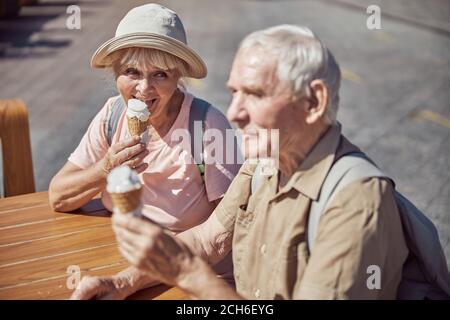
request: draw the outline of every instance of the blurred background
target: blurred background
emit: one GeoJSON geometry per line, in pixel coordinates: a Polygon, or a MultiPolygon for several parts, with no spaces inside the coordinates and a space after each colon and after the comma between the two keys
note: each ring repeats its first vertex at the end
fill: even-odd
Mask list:
{"type": "MultiPolygon", "coordinates": [[[[377,162],[380,167],[396,181],[398,189],[430,217],[437,227],[448,261],[450,256],[450,33],[450,0],[444,0],[222,0],[175,0],[171,1],[156,1],[176,11],[182,19],[187,32],[188,42],[205,60],[210,70],[207,79],[190,81],[189,89],[195,94],[208,100],[225,113],[231,98],[225,87],[234,54],[242,38],[251,31],[283,23],[306,25],[321,37],[335,55],[342,69],[341,103],[338,118],[342,124],[344,134],[377,162]],[[369,30],[366,23],[368,18],[367,7],[374,4],[381,8],[381,30],[369,30]]],[[[63,165],[82,137],[90,122],[109,97],[117,94],[113,75],[101,70],[91,70],[89,66],[90,57],[100,44],[114,35],[117,24],[127,11],[149,1],[93,0],[75,1],[55,0],[0,0],[0,99],[21,98],[28,108],[34,172],[37,192],[47,190],[51,178],[63,165]],[[74,12],[66,9],[73,4],[80,8],[81,28],[72,30],[65,25],[74,12]]]]}

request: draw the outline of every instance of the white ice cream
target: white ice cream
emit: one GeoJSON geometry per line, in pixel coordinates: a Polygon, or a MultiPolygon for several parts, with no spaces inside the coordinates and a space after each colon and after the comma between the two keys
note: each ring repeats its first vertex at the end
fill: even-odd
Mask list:
{"type": "Polygon", "coordinates": [[[128,99],[127,117],[133,118],[131,117],[137,117],[141,122],[147,121],[150,115],[150,111],[148,110],[147,106],[143,101],[136,99],[128,99]]]}
{"type": "Polygon", "coordinates": [[[123,165],[116,168],[112,170],[109,174],[107,178],[107,191],[110,193],[122,193],[141,188],[141,184],[137,172],[131,169],[127,166],[123,165]]]}

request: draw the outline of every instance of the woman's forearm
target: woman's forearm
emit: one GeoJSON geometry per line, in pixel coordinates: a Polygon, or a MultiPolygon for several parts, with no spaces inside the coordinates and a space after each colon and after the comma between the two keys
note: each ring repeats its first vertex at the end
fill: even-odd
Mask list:
{"type": "Polygon", "coordinates": [[[52,208],[57,211],[65,212],[77,209],[91,200],[93,197],[104,189],[106,185],[106,173],[101,168],[101,164],[98,163],[88,168],[83,170],[65,172],[58,173],[52,180],[49,187],[49,198],[52,208]]]}

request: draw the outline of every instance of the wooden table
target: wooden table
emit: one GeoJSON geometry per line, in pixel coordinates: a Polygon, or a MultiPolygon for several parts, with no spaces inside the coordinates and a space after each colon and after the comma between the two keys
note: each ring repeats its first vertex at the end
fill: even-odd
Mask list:
{"type": "MultiPolygon", "coordinates": [[[[0,199],[0,299],[68,299],[74,289],[68,289],[67,282],[72,283],[69,278],[71,276],[69,267],[80,270],[81,277],[87,275],[112,275],[127,267],[128,263],[120,255],[111,226],[110,214],[102,205],[99,199],[93,200],[79,210],[69,213],[59,213],[52,210],[49,205],[47,192],[42,192],[0,199]]],[[[179,289],[161,285],[143,290],[130,297],[132,299],[186,299],[187,295],[179,289]]]]}

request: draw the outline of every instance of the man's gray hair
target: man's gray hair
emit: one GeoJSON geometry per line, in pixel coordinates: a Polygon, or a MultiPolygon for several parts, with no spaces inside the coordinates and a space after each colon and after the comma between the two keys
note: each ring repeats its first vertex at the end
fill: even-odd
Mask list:
{"type": "Polygon", "coordinates": [[[290,87],[295,97],[310,96],[310,84],[314,79],[319,79],[323,80],[329,91],[329,100],[327,108],[326,120],[330,123],[335,123],[339,102],[339,90],[341,78],[340,68],[332,54],[317,36],[309,29],[305,27],[292,25],[281,25],[254,32],[250,34],[242,41],[239,49],[247,49],[255,46],[259,46],[265,51],[274,56],[277,60],[277,75],[280,80],[287,83],[290,87]]]}

